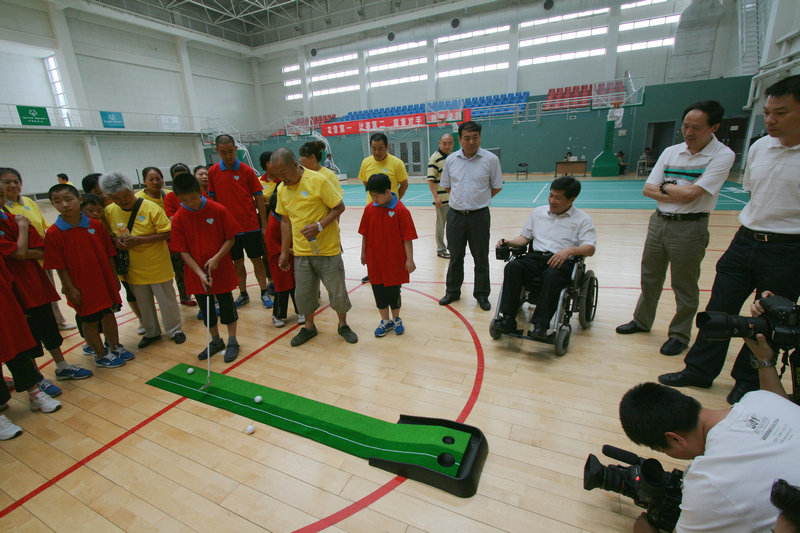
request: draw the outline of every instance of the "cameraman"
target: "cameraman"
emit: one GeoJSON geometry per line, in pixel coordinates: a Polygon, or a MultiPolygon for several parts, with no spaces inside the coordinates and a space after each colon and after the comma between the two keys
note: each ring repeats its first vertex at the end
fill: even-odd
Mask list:
{"type": "Polygon", "coordinates": [[[542,285],[538,300],[531,319],[533,326],[532,336],[541,339],[546,338],[549,323],[556,309],[560,292],[570,279],[574,262],[573,255],[590,256],[595,254],[596,234],[593,222],[587,214],[572,205],[581,191],[581,183],[573,177],[558,177],[551,183],[548,205],[535,208],[526,222],[519,236],[509,240],[501,239],[496,246],[526,246],[532,242],[533,252],[509,262],[505,265],[502,295],[498,308],[502,316],[496,323],[497,330],[509,332],[516,331],[516,318],[520,305],[520,295],[523,287],[537,277],[542,277],[542,285]]]}
{"type": "MultiPolygon", "coordinates": [[[[716,410],[703,408],[698,401],[672,388],[653,383],[643,383],[632,388],[622,398],[619,409],[622,428],[632,441],[678,459],[694,460],[684,472],[680,515],[676,528],[676,532],[717,532],[736,533],[769,532],[779,514],[769,501],[770,488],[775,479],[782,478],[793,484],[800,484],[800,462],[798,458],[797,443],[800,436],[800,407],[770,391],[755,391],[747,394],[731,408],[716,410]]],[[[634,532],[656,532],[643,515],[634,524],[634,532]]]]}
{"type": "MultiPolygon", "coordinates": [[[[757,368],[761,390],[766,390],[782,396],[788,398],[788,396],[780,380],[776,367],[777,362],[775,353],[763,334],[757,334],[757,340],[745,338],[745,342],[753,353],[754,359],[752,362],[754,368],[757,368]]],[[[751,316],[761,316],[765,311],[761,304],[761,300],[756,300],[751,306],[751,316]]],[[[762,299],[774,295],[769,291],[764,291],[761,295],[762,299]]]]}

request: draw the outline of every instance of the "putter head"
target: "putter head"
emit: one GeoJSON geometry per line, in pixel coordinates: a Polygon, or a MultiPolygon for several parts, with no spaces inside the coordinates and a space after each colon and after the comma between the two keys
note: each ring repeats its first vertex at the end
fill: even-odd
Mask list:
{"type": "Polygon", "coordinates": [[[201,386],[199,390],[202,391],[203,391],[209,388],[211,384],[210,382],[211,381],[207,382],[203,385],[201,386]]]}

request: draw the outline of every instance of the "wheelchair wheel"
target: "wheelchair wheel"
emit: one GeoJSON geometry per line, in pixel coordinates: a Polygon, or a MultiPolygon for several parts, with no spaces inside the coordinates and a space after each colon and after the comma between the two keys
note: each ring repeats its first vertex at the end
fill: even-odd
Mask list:
{"type": "Polygon", "coordinates": [[[495,325],[496,323],[496,319],[492,318],[490,322],[489,329],[489,333],[491,337],[492,338],[496,340],[500,339],[501,335],[501,332],[497,329],[495,325]]]}
{"type": "Polygon", "coordinates": [[[567,351],[571,334],[571,326],[567,325],[562,325],[556,333],[554,344],[555,348],[555,353],[560,356],[565,354],[567,351]]]}
{"type": "Polygon", "coordinates": [[[598,285],[597,278],[591,270],[586,273],[582,284],[578,301],[578,307],[579,323],[584,330],[589,327],[595,318],[598,296],[598,285]]]}

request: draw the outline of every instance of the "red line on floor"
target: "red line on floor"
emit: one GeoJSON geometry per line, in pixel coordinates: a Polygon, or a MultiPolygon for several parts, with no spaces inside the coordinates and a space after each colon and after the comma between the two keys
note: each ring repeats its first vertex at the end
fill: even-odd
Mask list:
{"type": "MultiPolygon", "coordinates": [[[[298,530],[293,533],[315,533],[330,527],[362,510],[392,491],[404,482],[408,478],[397,476],[388,482],[347,507],[298,530]]],[[[476,373],[471,393],[464,407],[456,420],[458,422],[464,422],[471,412],[479,396],[484,375],[484,353],[476,332],[466,318],[448,304],[447,309],[454,313],[465,325],[471,336],[475,345],[477,358],[476,373]]],[[[405,289],[427,297],[438,303],[438,298],[406,286],[405,289]]]]}

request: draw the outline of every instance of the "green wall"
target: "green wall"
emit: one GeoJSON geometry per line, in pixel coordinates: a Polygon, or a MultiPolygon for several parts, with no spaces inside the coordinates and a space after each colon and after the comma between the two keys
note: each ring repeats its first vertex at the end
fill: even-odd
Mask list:
{"type": "MultiPolygon", "coordinates": [[[[574,113],[574,119],[570,121],[567,114],[544,115],[540,123],[532,122],[516,124],[510,119],[482,121],[482,147],[487,148],[499,148],[503,173],[515,173],[520,162],[528,162],[530,172],[552,172],[556,161],[562,160],[568,149],[580,159],[585,158],[590,164],[602,148],[607,111],[584,111],[574,113]]],[[[747,101],[750,77],[738,77],[651,86],[646,87],[644,106],[626,108],[621,130],[625,130],[627,135],[619,137],[619,130],[615,130],[614,151],[624,151],[629,162],[634,163],[644,149],[647,123],[676,120],[675,142],[681,142],[679,123],[683,110],[693,102],[710,99],[719,100],[726,110],[725,118],[746,117],[748,113],[742,110],[747,101]]],[[[329,141],[337,166],[350,177],[356,177],[364,152],[364,135],[330,136],[329,141]]],[[[248,148],[256,165],[260,152],[284,146],[296,152],[307,139],[294,140],[284,137],[276,138],[248,148]]],[[[428,131],[431,151],[435,150],[443,130],[431,127],[428,131]]]]}

